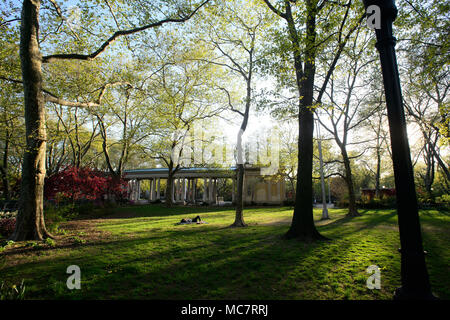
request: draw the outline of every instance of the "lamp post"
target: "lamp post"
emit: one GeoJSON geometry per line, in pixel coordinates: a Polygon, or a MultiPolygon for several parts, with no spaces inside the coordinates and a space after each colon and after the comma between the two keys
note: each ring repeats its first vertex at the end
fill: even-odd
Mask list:
{"type": "Polygon", "coordinates": [[[398,69],[395,51],[396,40],[392,33],[392,24],[397,15],[397,9],[394,0],[363,0],[366,10],[373,5],[378,7],[381,14],[379,27],[375,29],[377,41],[376,46],[379,52],[384,84],[390,132],[394,173],[395,180],[398,221],[401,247],[401,280],[402,286],[395,291],[394,299],[430,299],[434,298],[431,292],[428,273],[426,267],[418,211],[418,207],[408,140],[398,69]]]}

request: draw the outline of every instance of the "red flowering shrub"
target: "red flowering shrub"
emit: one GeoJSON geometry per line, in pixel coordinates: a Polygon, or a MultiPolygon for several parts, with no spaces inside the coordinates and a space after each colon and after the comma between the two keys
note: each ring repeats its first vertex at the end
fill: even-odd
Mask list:
{"type": "Polygon", "coordinates": [[[54,199],[60,197],[72,200],[92,200],[103,199],[106,195],[113,196],[117,199],[123,199],[126,195],[126,182],[121,179],[115,179],[108,174],[101,171],[88,168],[83,168],[69,167],[64,170],[46,179],[45,186],[45,199],[54,199]]]}
{"type": "Polygon", "coordinates": [[[0,219],[0,235],[5,237],[9,237],[13,232],[15,228],[16,220],[16,218],[7,218],[5,219],[0,219]]]}

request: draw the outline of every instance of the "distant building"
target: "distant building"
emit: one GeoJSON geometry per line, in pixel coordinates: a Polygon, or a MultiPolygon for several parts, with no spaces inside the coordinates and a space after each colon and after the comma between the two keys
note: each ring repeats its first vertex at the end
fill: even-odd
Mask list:
{"type": "MultiPolygon", "coordinates": [[[[214,204],[223,204],[223,195],[219,195],[217,184],[218,179],[232,179],[233,183],[232,198],[232,202],[235,202],[236,184],[236,168],[200,168],[183,168],[177,171],[174,176],[173,191],[173,197],[172,201],[175,203],[190,203],[199,204],[203,203],[214,204]]],[[[267,204],[281,205],[285,199],[285,180],[276,176],[269,176],[261,174],[261,168],[257,167],[245,168],[243,199],[245,204],[254,204],[258,205],[267,204]]],[[[161,195],[162,191],[160,185],[161,179],[168,179],[168,168],[151,168],[147,169],[125,170],[123,179],[128,180],[128,198],[132,201],[142,203],[155,201],[164,199],[161,195]],[[150,190],[146,192],[141,192],[141,180],[150,180],[150,190]]]]}

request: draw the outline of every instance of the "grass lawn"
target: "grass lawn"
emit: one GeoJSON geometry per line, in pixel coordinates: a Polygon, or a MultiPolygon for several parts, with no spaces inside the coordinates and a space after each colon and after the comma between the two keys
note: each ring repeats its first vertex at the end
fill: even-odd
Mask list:
{"type": "MultiPolygon", "coordinates": [[[[250,227],[234,229],[225,228],[235,220],[233,209],[178,207],[168,209],[158,205],[147,205],[112,209],[104,218],[86,218],[61,225],[66,231],[56,243],[24,243],[8,245],[0,254],[0,280],[9,285],[18,284],[24,279],[26,287],[25,298],[30,299],[392,299],[393,292],[400,284],[400,270],[399,239],[396,214],[394,210],[362,210],[363,216],[351,219],[345,218],[346,210],[330,209],[331,221],[320,222],[321,209],[315,211],[316,224],[320,232],[332,240],[326,242],[304,243],[294,240],[284,240],[281,236],[288,230],[293,210],[287,207],[250,208],[245,210],[245,219],[250,227]],[[81,269],[81,290],[68,290],[66,286],[66,270],[69,265],[78,265],[81,269]],[[381,267],[381,290],[370,290],[366,287],[367,269],[371,264],[381,267]],[[208,224],[199,225],[173,225],[183,217],[195,217],[198,213],[208,224]]],[[[450,299],[450,275],[449,271],[450,251],[450,212],[429,210],[420,212],[428,267],[434,294],[444,299],[450,299]]]]}

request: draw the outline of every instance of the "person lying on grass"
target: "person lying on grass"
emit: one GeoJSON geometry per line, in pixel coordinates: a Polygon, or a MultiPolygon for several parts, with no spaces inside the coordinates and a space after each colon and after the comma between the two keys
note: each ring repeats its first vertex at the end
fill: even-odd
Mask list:
{"type": "Polygon", "coordinates": [[[196,217],[192,219],[188,218],[187,219],[183,218],[179,223],[180,224],[188,224],[195,223],[200,224],[205,223],[201,218],[200,216],[196,216],[196,217]]]}

